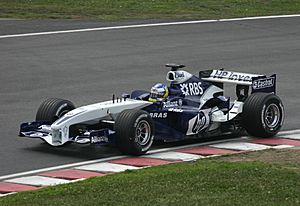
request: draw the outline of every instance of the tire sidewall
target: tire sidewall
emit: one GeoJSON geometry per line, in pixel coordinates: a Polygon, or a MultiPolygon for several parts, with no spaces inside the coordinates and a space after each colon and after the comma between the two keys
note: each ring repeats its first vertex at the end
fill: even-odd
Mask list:
{"type": "Polygon", "coordinates": [[[132,134],[132,138],[130,138],[135,148],[142,153],[144,153],[148,151],[151,146],[153,142],[154,136],[153,134],[154,128],[152,120],[149,114],[145,113],[143,113],[139,115],[134,122],[133,127],[132,134]],[[144,145],[139,144],[136,134],[137,127],[141,121],[145,121],[149,124],[150,128],[150,135],[148,140],[146,144],[144,145]]]}
{"type": "Polygon", "coordinates": [[[36,114],[36,121],[46,121],[52,124],[53,123],[58,119],[62,117],[63,115],[72,110],[76,108],[75,107],[73,103],[67,100],[55,98],[49,98],[51,99],[46,99],[40,106],[36,114]]]}
{"type": "Polygon", "coordinates": [[[65,114],[70,111],[74,109],[68,102],[62,102],[61,104],[56,107],[58,108],[54,110],[56,110],[55,112],[55,116],[59,118],[60,118],[65,114]]]}
{"type": "Polygon", "coordinates": [[[282,126],[284,121],[284,108],[282,103],[279,99],[272,95],[265,99],[263,106],[261,110],[261,114],[260,115],[261,119],[261,123],[262,127],[267,133],[274,134],[278,132],[282,126]],[[268,126],[265,121],[266,110],[270,104],[275,104],[279,109],[279,115],[280,115],[278,123],[275,126],[271,127],[268,126]]]}

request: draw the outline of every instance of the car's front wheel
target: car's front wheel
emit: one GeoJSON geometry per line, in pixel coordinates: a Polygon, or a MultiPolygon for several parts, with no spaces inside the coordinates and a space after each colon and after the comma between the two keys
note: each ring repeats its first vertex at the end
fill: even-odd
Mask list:
{"type": "Polygon", "coordinates": [[[55,98],[49,98],[51,99],[47,99],[43,102],[42,103],[38,109],[36,116],[36,121],[46,121],[52,124],[54,122],[68,112],[74,109],[75,109],[75,107],[73,103],[67,100],[55,98]]]}
{"type": "Polygon", "coordinates": [[[142,110],[132,109],[127,109],[118,114],[115,123],[115,129],[117,138],[116,140],[117,146],[120,151],[125,154],[136,155],[141,155],[147,152],[151,146],[153,142],[154,125],[151,117],[148,112],[142,110]]]}

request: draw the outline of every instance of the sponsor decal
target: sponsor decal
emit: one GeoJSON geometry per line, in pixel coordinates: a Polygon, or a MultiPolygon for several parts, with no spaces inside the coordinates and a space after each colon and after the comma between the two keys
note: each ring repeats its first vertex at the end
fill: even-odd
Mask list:
{"type": "Polygon", "coordinates": [[[167,102],[163,102],[163,107],[166,108],[172,107],[179,106],[179,105],[178,101],[171,101],[173,102],[168,101],[167,102]]]}
{"type": "MultiPolygon", "coordinates": [[[[148,114],[143,114],[139,116],[136,120],[134,124],[134,127],[137,127],[138,124],[141,119],[149,117],[146,115],[148,114]]],[[[150,113],[150,115],[151,115],[151,114],[150,113]]]]}
{"type": "Polygon", "coordinates": [[[178,105],[181,106],[183,105],[183,103],[182,99],[179,99],[178,101],[178,105]]]}
{"type": "Polygon", "coordinates": [[[172,112],[176,112],[180,113],[184,111],[182,109],[174,108],[169,108],[168,111],[172,112]]]}
{"type": "Polygon", "coordinates": [[[203,110],[199,111],[197,115],[196,115],[188,121],[188,126],[186,134],[187,135],[197,134],[202,131],[209,126],[210,117],[209,116],[210,109],[205,109],[207,110],[203,110]]]}
{"type": "Polygon", "coordinates": [[[105,143],[109,142],[108,137],[104,136],[91,136],[91,143],[105,143]]]}
{"type": "Polygon", "coordinates": [[[201,82],[194,82],[190,83],[186,83],[180,84],[180,88],[182,92],[185,96],[198,95],[202,95],[203,93],[203,88],[201,86],[201,82]]]}
{"type": "Polygon", "coordinates": [[[178,78],[184,78],[185,77],[184,72],[177,72],[179,71],[175,72],[175,76],[176,80],[178,78]]]}
{"type": "Polygon", "coordinates": [[[264,105],[262,110],[261,113],[261,122],[264,128],[267,129],[267,127],[265,123],[265,113],[266,105],[264,105]]]}
{"type": "Polygon", "coordinates": [[[268,78],[255,80],[253,81],[252,88],[256,90],[259,89],[263,89],[273,87],[275,83],[275,77],[272,77],[268,78]]]}
{"type": "Polygon", "coordinates": [[[235,81],[239,81],[250,82],[252,81],[252,77],[256,75],[251,75],[242,73],[226,71],[219,70],[215,70],[211,75],[211,77],[221,79],[226,79],[235,81]]]}
{"type": "Polygon", "coordinates": [[[178,71],[169,71],[167,74],[166,80],[167,79],[169,81],[178,83],[182,83],[186,80],[192,77],[192,74],[189,73],[185,71],[180,70],[178,71]]]}
{"type": "Polygon", "coordinates": [[[59,115],[61,111],[64,107],[67,107],[67,103],[66,103],[62,105],[61,105],[58,109],[56,113],[56,116],[60,116],[59,115]]]}
{"type": "Polygon", "coordinates": [[[206,124],[206,118],[204,113],[202,112],[201,112],[196,116],[196,120],[192,128],[192,132],[195,133],[197,133],[203,129],[203,128],[206,124]]]}
{"type": "Polygon", "coordinates": [[[41,138],[47,136],[47,134],[39,132],[32,132],[34,133],[29,132],[29,133],[24,132],[24,134],[29,136],[30,137],[40,137],[41,138]]]}
{"type": "Polygon", "coordinates": [[[76,109],[75,109],[71,111],[69,111],[68,114],[67,112],[65,116],[73,116],[83,112],[86,111],[84,108],[78,108],[76,109]]]}
{"type": "Polygon", "coordinates": [[[63,129],[63,133],[67,133],[69,129],[68,128],[66,125],[63,129]]]}
{"type": "Polygon", "coordinates": [[[150,113],[151,118],[167,118],[167,114],[168,113],[164,112],[155,113],[157,112],[153,113],[150,113]]]}

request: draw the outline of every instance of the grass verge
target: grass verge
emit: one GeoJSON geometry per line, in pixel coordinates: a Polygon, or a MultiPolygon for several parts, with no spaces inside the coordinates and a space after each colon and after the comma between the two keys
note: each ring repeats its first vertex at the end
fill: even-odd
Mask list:
{"type": "Polygon", "coordinates": [[[209,159],[186,163],[168,165],[135,171],[129,171],[122,173],[96,178],[92,178],[85,181],[27,192],[0,198],[0,206],[9,205],[21,206],[31,205],[61,205],[143,205],[215,205],[278,205],[282,206],[287,205],[300,205],[300,169],[299,158],[300,150],[285,150],[285,152],[274,150],[260,152],[209,159]],[[289,157],[289,162],[283,160],[289,157]],[[282,161],[273,161],[280,158],[282,161]],[[241,161],[242,158],[247,161],[241,161]]]}
{"type": "Polygon", "coordinates": [[[109,20],[132,19],[205,19],[224,18],[250,16],[286,14],[300,13],[300,0],[273,0],[269,1],[265,0],[181,0],[95,0],[0,0],[0,18],[26,18],[33,19],[40,18],[47,19],[51,18],[58,19],[98,19],[109,20]]]}

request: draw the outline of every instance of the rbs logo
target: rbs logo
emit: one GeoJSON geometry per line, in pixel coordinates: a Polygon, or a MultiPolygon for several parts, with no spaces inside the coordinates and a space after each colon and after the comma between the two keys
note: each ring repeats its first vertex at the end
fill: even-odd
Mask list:
{"type": "Polygon", "coordinates": [[[186,96],[197,95],[202,95],[203,93],[203,88],[201,86],[201,82],[195,82],[191,83],[186,83],[180,84],[181,89],[182,93],[186,96]]]}

